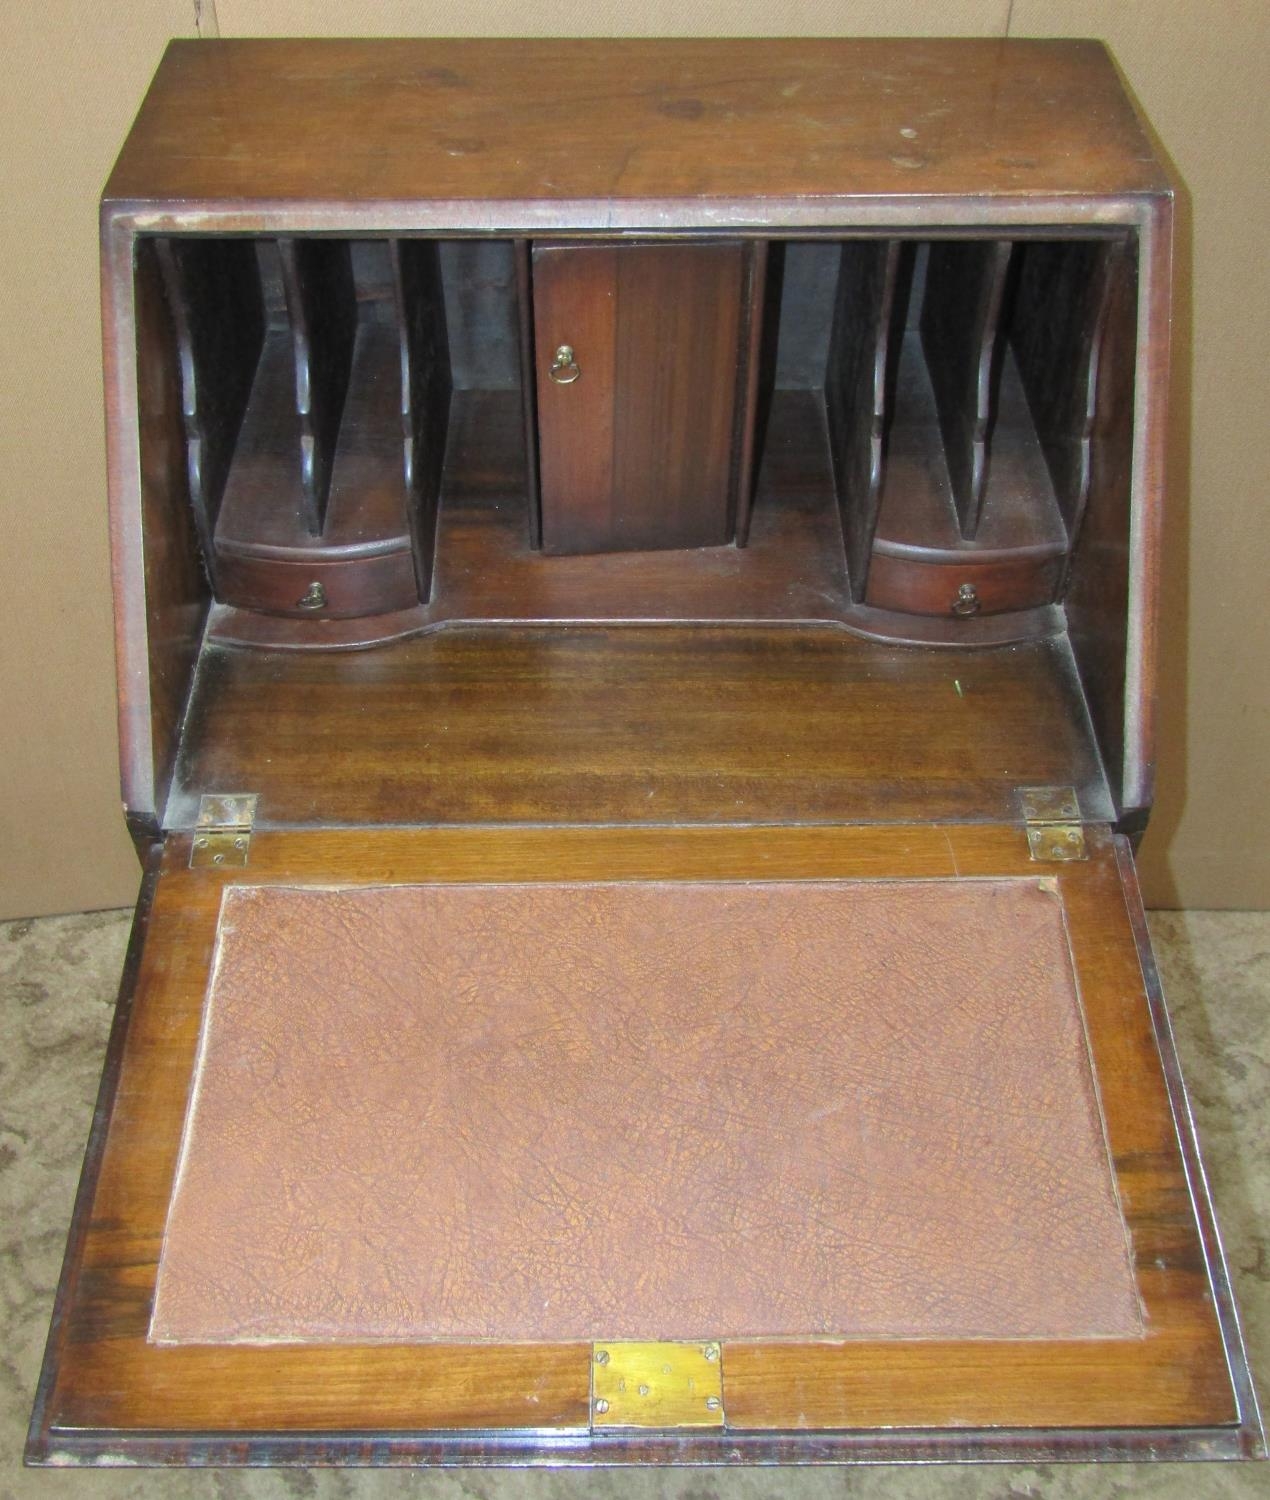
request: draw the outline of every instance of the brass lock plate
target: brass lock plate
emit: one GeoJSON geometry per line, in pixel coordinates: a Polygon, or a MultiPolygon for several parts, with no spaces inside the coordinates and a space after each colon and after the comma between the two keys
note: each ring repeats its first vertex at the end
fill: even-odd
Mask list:
{"type": "Polygon", "coordinates": [[[596,1429],[637,1427],[642,1428],[720,1427],[724,1425],[722,1346],[716,1341],[694,1342],[613,1341],[592,1345],[591,1426],[596,1429]]]}

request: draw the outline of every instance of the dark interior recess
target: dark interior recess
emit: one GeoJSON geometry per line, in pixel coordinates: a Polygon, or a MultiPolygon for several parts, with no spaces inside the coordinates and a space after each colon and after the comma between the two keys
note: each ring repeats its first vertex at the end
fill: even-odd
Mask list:
{"type": "MultiPolygon", "coordinates": [[[[438,509],[462,509],[482,469],[502,472],[525,546],[539,543],[534,376],[551,352],[533,346],[532,269],[525,241],[184,239],[156,241],[182,377],[191,506],[216,602],[266,614],[320,620],[386,616],[416,604],[442,603],[431,584],[438,509]],[[515,407],[520,421],[499,421],[473,449],[445,452],[471,404],[515,407]],[[316,587],[291,597],[307,569],[316,587]]],[[[981,613],[1023,611],[1060,601],[1088,505],[1097,456],[1118,434],[1096,429],[1102,348],[1133,310],[1113,289],[1131,266],[1132,245],[1124,236],[1050,241],[865,239],[771,244],[752,343],[757,401],[748,423],[758,479],[742,496],[742,509],[782,503],[765,492],[764,471],[789,443],[809,441],[794,412],[809,399],[823,410],[822,448],[839,510],[847,576],[837,602],[843,618],[861,604],[960,621],[981,613]]],[[[674,348],[639,394],[686,404],[673,382],[674,348]]],[[[647,527],[622,517],[647,551],[647,527]]],[[[666,321],[666,343],[693,337],[666,321]]],[[[639,595],[620,600],[621,610],[639,616],[639,595]]]]}
{"type": "Polygon", "coordinates": [[[675,277],[696,277],[705,318],[677,319],[639,242],[559,254],[628,299],[606,322],[571,282],[562,331],[534,274],[546,257],[527,239],[162,238],[152,241],[166,310],[168,359],[180,388],[188,508],[211,595],[207,647],[297,653],[375,647],[444,625],[672,623],[845,626],[915,653],[1064,636],[1114,789],[1122,744],[1136,298],[1136,240],[1124,232],[1046,240],[870,238],[745,242],[744,275],[693,272],[694,244],[718,258],[719,241],[680,241],[675,277]],[[730,474],[726,542],[689,545],[694,523],[677,502],[664,504],[666,535],[629,505],[653,492],[640,451],[654,474],[730,474]],[[544,512],[572,482],[588,531],[542,550],[544,512]],[[702,390],[702,371],[732,383],[731,395],[702,390]],[[581,405],[607,380],[609,407],[581,405]]]}

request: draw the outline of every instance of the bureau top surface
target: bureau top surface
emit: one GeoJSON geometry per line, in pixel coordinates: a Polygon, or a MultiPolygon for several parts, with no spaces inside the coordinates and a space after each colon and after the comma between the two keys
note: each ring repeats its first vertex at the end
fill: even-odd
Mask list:
{"type": "Polygon", "coordinates": [[[1104,50],[1095,42],[1007,40],[412,40],[177,40],[169,46],[106,189],[106,199],[131,211],[160,210],[155,223],[206,229],[205,214],[242,215],[235,227],[340,228],[343,214],[368,227],[428,227],[429,215],[412,218],[411,204],[465,210],[473,228],[513,228],[553,223],[592,229],[796,221],[843,203],[842,223],[862,222],[904,204],[921,216],[984,217],[974,199],[1044,212],[1051,200],[1103,200],[1168,190],[1168,180],[1104,50]]]}

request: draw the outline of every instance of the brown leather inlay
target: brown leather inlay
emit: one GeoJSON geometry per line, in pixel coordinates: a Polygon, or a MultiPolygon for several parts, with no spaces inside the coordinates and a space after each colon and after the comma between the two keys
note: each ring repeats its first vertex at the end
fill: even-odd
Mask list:
{"type": "Polygon", "coordinates": [[[1134,1337],[1142,1330],[1123,1220],[1114,1194],[1058,892],[1041,879],[457,885],[328,889],[237,885],[226,890],[200,1051],[159,1271],[151,1338],[161,1341],[683,1338],[707,1336],[1134,1337]]]}

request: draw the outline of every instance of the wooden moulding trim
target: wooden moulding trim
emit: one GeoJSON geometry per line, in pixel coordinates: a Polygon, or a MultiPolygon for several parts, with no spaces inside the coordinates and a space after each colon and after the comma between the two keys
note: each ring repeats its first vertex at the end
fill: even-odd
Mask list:
{"type": "Polygon", "coordinates": [[[97,1433],[90,1430],[62,1433],[38,1451],[27,1450],[26,1463],[55,1467],[84,1467],[101,1461],[138,1467],[491,1467],[546,1468],[607,1465],[824,1465],[854,1463],[1022,1463],[1120,1461],[1232,1460],[1259,1456],[1240,1429],[1220,1427],[1183,1430],[1169,1428],[965,1431],[959,1429],[754,1432],[704,1431],[626,1433],[480,1432],[289,1434],[243,1432],[222,1436],[159,1432],[97,1433]]]}
{"type": "Polygon", "coordinates": [[[1238,1428],[1246,1457],[1267,1457],[1266,1436],[1251,1374],[1225,1255],[1199,1147],[1198,1136],[1186,1089],[1173,1031],[1154,958],[1129,838],[1118,834],[1113,844],[1142,973],[1143,982],[1193,1209],[1198,1228],[1238,1410],[1238,1428]]]}
{"type": "Polygon", "coordinates": [[[154,815],[157,805],[151,723],[141,500],[139,489],[139,433],[134,305],[135,299],[133,252],[135,234],[127,221],[103,206],[101,229],[101,281],[108,494],[115,635],[121,787],[125,809],[134,814],[154,815]]]}
{"type": "Polygon", "coordinates": [[[975,548],[931,547],[920,544],[883,538],[875,541],[873,549],[877,554],[936,565],[951,566],[1018,562],[1025,559],[1038,560],[1067,558],[1066,543],[1035,543],[1013,548],[975,548]]]}
{"type": "Polygon", "coordinates": [[[1143,223],[1144,209],[1159,195],[1131,194],[1110,197],[989,195],[973,198],[953,194],[862,196],[846,192],[819,198],[708,199],[482,200],[387,200],[354,204],[318,201],[211,199],[192,204],[118,199],[105,202],[103,210],[119,228],[135,234],[195,233],[324,234],[385,236],[418,233],[512,237],[582,234],[761,234],[768,238],[855,232],[981,234],[997,229],[1030,229],[1060,236],[1072,229],[1136,227],[1143,223]]]}
{"type": "Polygon", "coordinates": [[[1160,552],[1166,483],[1168,380],[1171,326],[1173,206],[1171,194],[1146,201],[1139,223],[1137,320],[1129,548],[1129,576],[1125,697],[1125,746],[1123,784],[1117,801],[1122,810],[1150,807],[1154,793],[1160,552]]]}
{"type": "Polygon", "coordinates": [[[900,645],[962,647],[1004,645],[1062,635],[1066,624],[1060,606],[1048,605],[956,620],[949,617],[900,612],[865,604],[843,604],[840,618],[777,619],[738,617],[729,619],[649,616],[506,618],[466,616],[454,619],[438,615],[423,605],[382,615],[313,621],[214,604],[208,616],[206,642],[312,652],[366,649],[408,637],[450,629],[520,625],[527,628],[626,625],[640,626],[797,629],[840,630],[856,636],[900,645]]]}

